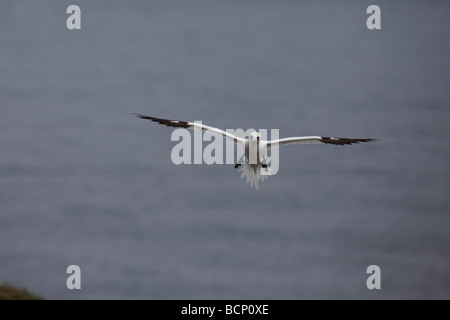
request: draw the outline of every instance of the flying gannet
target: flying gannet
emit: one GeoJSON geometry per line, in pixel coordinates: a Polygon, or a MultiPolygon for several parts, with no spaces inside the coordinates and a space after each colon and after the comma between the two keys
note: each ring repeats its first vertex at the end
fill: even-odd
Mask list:
{"type": "Polygon", "coordinates": [[[237,162],[234,167],[237,169],[242,165],[238,172],[242,172],[241,179],[245,176],[247,181],[251,186],[255,185],[258,190],[258,181],[263,182],[270,174],[270,169],[266,164],[264,155],[271,149],[282,145],[295,144],[320,144],[347,145],[356,144],[360,142],[368,142],[376,140],[371,138],[361,139],[314,136],[290,137],[281,139],[271,140],[263,140],[261,134],[255,131],[250,133],[249,138],[241,138],[223,130],[196,122],[164,119],[140,114],[133,114],[138,118],[149,120],[171,127],[191,129],[195,128],[210,132],[212,134],[219,135],[241,145],[245,150],[244,154],[237,162]],[[266,170],[266,174],[262,173],[262,169],[266,170]],[[256,156],[251,156],[253,151],[256,156]],[[250,162],[249,159],[256,159],[250,162]]]}

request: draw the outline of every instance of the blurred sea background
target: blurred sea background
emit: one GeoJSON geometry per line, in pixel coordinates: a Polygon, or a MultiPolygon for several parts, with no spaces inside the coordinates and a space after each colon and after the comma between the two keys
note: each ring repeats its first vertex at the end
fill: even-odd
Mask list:
{"type": "Polygon", "coordinates": [[[51,299],[450,299],[450,147],[450,51],[449,1],[175,1],[63,1],[1,0],[0,5],[0,281],[26,288],[51,299]],[[172,119],[198,121],[224,129],[280,129],[280,137],[312,135],[381,139],[373,143],[350,146],[300,145],[283,147],[280,151],[280,171],[255,189],[246,184],[232,165],[174,165],[171,160],[171,129],[132,117],[134,112],[172,119]],[[381,7],[381,30],[366,29],[366,8],[373,3],[381,7]],[[73,263],[81,268],[81,290],[66,289],[66,268],[73,263]],[[72,3],[81,7],[81,30],[66,29],[67,9],[72,3]],[[381,268],[381,290],[367,290],[367,266],[375,264],[381,268]]]}

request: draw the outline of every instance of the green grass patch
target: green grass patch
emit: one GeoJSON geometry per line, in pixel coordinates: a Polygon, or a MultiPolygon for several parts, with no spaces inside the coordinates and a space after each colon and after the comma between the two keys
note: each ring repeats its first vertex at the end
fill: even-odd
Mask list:
{"type": "Polygon", "coordinates": [[[6,284],[2,284],[1,286],[0,284],[0,300],[43,300],[43,298],[36,295],[23,288],[17,288],[6,284]]]}

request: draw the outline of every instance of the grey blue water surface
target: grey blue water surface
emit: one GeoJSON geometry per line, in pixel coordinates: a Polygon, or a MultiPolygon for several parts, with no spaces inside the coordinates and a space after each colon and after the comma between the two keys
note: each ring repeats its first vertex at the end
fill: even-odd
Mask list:
{"type": "Polygon", "coordinates": [[[375,1],[91,1],[1,0],[0,5],[0,281],[27,288],[49,299],[450,299],[450,147],[450,53],[449,1],[376,1],[381,9],[381,30],[366,29],[367,7],[375,1]],[[181,120],[198,121],[224,129],[280,129],[280,136],[315,135],[380,139],[372,143],[351,146],[295,145],[280,149],[280,171],[255,190],[243,181],[232,165],[174,165],[171,160],[171,129],[132,117],[133,112],[181,120]],[[66,8],[72,3],[81,7],[81,30],[66,29],[66,8]],[[66,289],[66,267],[74,264],[81,267],[81,290],[66,289]],[[381,290],[368,290],[366,269],[370,264],[381,267],[381,290]]]}

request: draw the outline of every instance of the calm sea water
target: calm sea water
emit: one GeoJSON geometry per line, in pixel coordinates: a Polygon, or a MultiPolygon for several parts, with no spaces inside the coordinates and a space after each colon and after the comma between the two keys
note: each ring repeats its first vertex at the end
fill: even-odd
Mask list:
{"type": "Polygon", "coordinates": [[[127,1],[76,1],[82,12],[82,30],[69,32],[66,27],[68,1],[0,1],[0,281],[25,287],[47,298],[66,299],[335,299],[450,298],[450,209],[449,190],[450,82],[449,1],[376,1],[382,11],[382,30],[370,32],[366,27],[368,1],[127,1]],[[197,120],[222,128],[280,129],[280,136],[311,135],[379,138],[375,143],[352,146],[305,145],[285,147],[280,151],[280,171],[261,185],[259,192],[245,183],[232,165],[173,165],[169,156],[174,145],[169,128],[134,118],[132,112],[183,120],[197,120]],[[81,266],[82,289],[74,292],[66,289],[66,267],[73,264],[81,266]],[[373,264],[380,266],[382,290],[368,290],[366,268],[373,264]]]}

